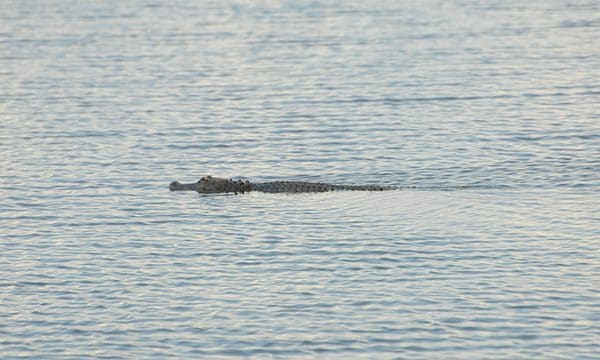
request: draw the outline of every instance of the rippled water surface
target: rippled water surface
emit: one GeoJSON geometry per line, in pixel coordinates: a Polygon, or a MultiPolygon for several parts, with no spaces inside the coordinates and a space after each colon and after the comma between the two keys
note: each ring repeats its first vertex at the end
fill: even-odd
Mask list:
{"type": "Polygon", "coordinates": [[[206,357],[391,358],[595,358],[600,351],[600,8],[597,1],[384,1],[278,2],[264,1],[184,2],[106,1],[100,2],[8,1],[0,5],[0,358],[202,358],[206,357]],[[211,196],[167,191],[171,180],[191,182],[206,174],[259,181],[292,180],[399,186],[397,191],[211,196]]]}

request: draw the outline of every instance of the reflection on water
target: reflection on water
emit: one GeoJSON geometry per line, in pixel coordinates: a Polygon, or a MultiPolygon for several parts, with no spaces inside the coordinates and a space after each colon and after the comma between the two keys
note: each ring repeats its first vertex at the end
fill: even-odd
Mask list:
{"type": "Polygon", "coordinates": [[[596,2],[475,4],[462,2],[285,4],[241,2],[152,4],[111,1],[95,4],[9,2],[0,8],[0,152],[1,301],[0,354],[4,357],[78,358],[83,357],[199,357],[216,356],[489,358],[592,357],[597,351],[598,216],[599,157],[597,59],[598,27],[596,2]],[[290,180],[399,186],[397,191],[211,196],[167,191],[171,180],[193,181],[208,174],[262,181],[290,180]]]}

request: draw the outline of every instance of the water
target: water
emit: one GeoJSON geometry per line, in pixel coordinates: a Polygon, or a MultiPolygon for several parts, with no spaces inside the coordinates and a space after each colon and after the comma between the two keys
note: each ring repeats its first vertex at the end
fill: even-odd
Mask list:
{"type": "Polygon", "coordinates": [[[595,358],[600,351],[600,224],[600,56],[600,9],[596,1],[477,2],[456,0],[405,2],[171,2],[106,1],[101,3],[4,1],[0,9],[0,254],[0,356],[4,358],[292,357],[301,358],[595,358]],[[372,183],[404,187],[400,191],[216,196],[168,192],[172,180],[191,182],[206,174],[263,181],[294,180],[355,184],[372,183]]]}

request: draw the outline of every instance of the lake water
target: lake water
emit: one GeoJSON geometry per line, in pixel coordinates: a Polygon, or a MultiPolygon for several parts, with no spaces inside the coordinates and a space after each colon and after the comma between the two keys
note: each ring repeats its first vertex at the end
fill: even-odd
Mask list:
{"type": "Polygon", "coordinates": [[[600,4],[596,1],[327,1],[81,2],[8,0],[0,5],[0,358],[204,358],[208,357],[343,358],[566,358],[597,358],[600,350],[600,4]],[[207,174],[261,181],[292,180],[400,186],[398,191],[211,196],[168,191],[170,181],[192,182],[207,174]]]}

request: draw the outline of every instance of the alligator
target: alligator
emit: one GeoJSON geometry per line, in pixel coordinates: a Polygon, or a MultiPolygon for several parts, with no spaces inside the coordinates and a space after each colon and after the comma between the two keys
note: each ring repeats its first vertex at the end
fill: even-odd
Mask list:
{"type": "Polygon", "coordinates": [[[170,191],[196,191],[203,194],[212,193],[232,193],[236,194],[254,191],[270,193],[296,193],[319,192],[350,190],[359,191],[381,191],[398,189],[394,186],[368,185],[344,185],[323,183],[296,181],[278,181],[258,183],[252,183],[246,180],[236,180],[209,176],[205,176],[195,183],[183,184],[177,181],[172,182],[169,187],[170,191]]]}

